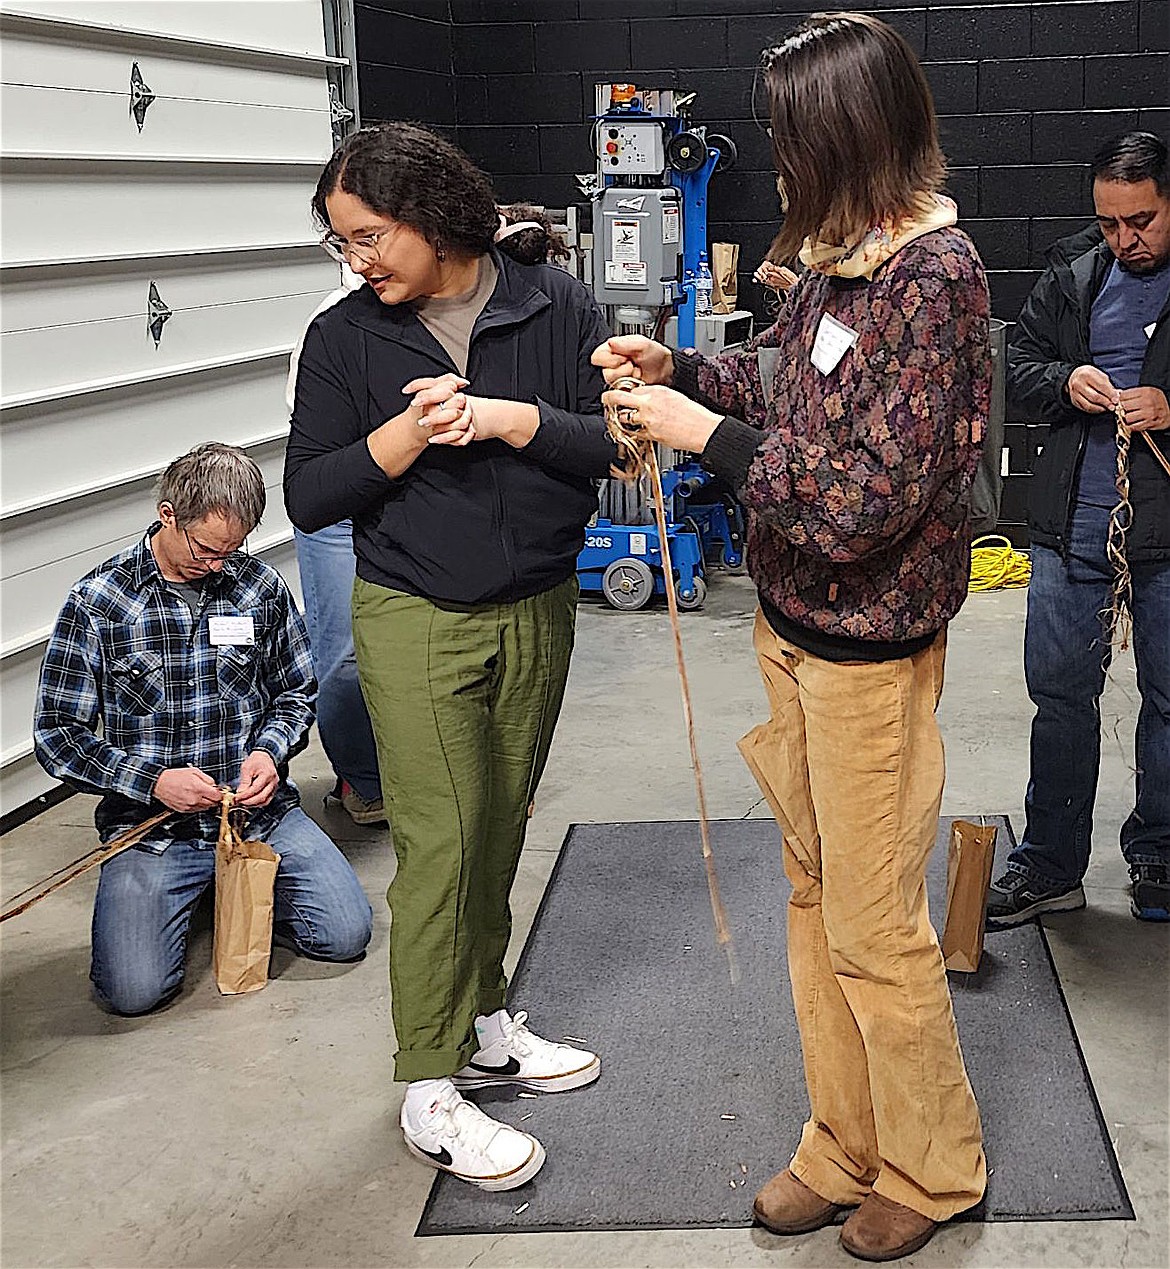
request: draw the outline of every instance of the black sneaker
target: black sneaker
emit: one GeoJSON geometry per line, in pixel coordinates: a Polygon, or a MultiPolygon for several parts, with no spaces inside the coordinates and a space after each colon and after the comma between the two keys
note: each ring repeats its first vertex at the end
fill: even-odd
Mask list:
{"type": "Polygon", "coordinates": [[[1137,864],[1130,867],[1131,887],[1131,911],[1138,920],[1165,922],[1170,921],[1170,870],[1165,865],[1137,864]]]}
{"type": "Polygon", "coordinates": [[[1085,897],[1082,885],[1063,889],[1044,886],[1015,871],[1007,871],[989,887],[986,915],[986,928],[992,930],[1011,927],[1043,913],[1077,910],[1085,907],[1085,897]]]}

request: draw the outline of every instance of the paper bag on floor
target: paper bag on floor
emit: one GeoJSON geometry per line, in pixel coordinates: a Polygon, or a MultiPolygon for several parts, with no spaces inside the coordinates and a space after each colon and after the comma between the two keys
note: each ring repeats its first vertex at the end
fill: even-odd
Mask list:
{"type": "Polygon", "coordinates": [[[737,272],[739,253],[739,244],[715,242],[711,244],[712,293],[712,312],[716,314],[728,314],[735,311],[737,302],[737,272]]]}
{"type": "Polygon", "coordinates": [[[980,826],[966,821],[954,820],[952,826],[948,865],[948,890],[946,918],[942,942],[942,951],[947,969],[962,972],[976,972],[982,952],[987,894],[994,860],[997,825],[980,826]]]}
{"type": "Polygon", "coordinates": [[[225,994],[239,994],[259,990],[267,984],[272,943],[274,885],[280,857],[267,843],[243,840],[229,812],[230,797],[225,797],[216,852],[213,964],[218,989],[225,994]]]}

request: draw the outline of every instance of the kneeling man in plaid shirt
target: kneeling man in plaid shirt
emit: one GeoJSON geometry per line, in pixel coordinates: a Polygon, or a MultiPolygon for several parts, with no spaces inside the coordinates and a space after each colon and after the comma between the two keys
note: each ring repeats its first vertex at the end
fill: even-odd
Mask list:
{"type": "Polygon", "coordinates": [[[188,928],[195,905],[213,881],[221,789],[230,785],[249,814],[247,836],[269,842],[281,857],[275,886],[274,939],[308,957],[341,962],[361,956],[371,936],[371,907],[351,867],[327,836],[303,812],[286,764],[307,742],[316,688],[304,626],[280,574],[241,550],[266,507],[263,478],[255,463],[239,448],[208,442],[173,462],[161,477],[156,520],[141,541],[96,568],[73,587],[57,620],[42,666],[34,728],[36,757],[51,775],[85,792],[103,794],[94,816],[100,837],[107,842],[165,807],[178,813],[144,841],[103,865],[94,909],[91,977],[100,1000],[116,1014],[144,1014],[172,997],[182,985],[188,928]]]}

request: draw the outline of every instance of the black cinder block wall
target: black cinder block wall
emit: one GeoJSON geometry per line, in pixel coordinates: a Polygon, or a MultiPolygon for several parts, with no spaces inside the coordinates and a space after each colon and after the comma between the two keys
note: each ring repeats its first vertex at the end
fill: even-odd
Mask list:
{"type": "MultiPolygon", "coordinates": [[[[445,127],[492,174],[502,197],[561,205],[578,197],[572,174],[593,168],[587,127],[595,80],[623,79],[698,92],[694,118],[732,136],[741,152],[737,169],[714,178],[710,194],[711,238],[741,242],[741,299],[762,315],[762,295],[749,276],[771,241],[778,211],[766,138],[751,116],[752,75],[761,49],[781,37],[815,4],[805,0],[356,0],[362,114],[366,120],[408,116],[445,127]]],[[[1035,0],[1031,3],[894,3],[865,6],[898,27],[922,59],[934,92],[962,221],[977,243],[990,273],[994,315],[1013,321],[1054,239],[1086,223],[1092,212],[1085,165],[1100,142],[1117,132],[1139,127],[1170,134],[1170,0],[1035,0]]],[[[850,8],[846,0],[829,0],[823,8],[850,8]]]]}
{"type": "MultiPolygon", "coordinates": [[[[572,174],[593,170],[588,127],[595,82],[617,80],[697,92],[694,120],[731,136],[740,150],[737,167],[712,179],[709,204],[710,239],[741,243],[740,303],[764,319],[764,294],[749,276],[772,242],[778,211],[767,137],[752,117],[752,75],[762,49],[780,39],[810,10],[863,7],[840,0],[636,0],[355,0],[363,119],[409,118],[431,123],[450,133],[493,177],[500,197],[561,206],[580,197],[572,174]]],[[[879,0],[865,7],[898,27],[921,58],[934,95],[950,169],[949,188],[988,268],[994,315],[1012,323],[1044,264],[1044,252],[1056,238],[1081,228],[1093,216],[1086,164],[1103,140],[1139,126],[1170,138],[1170,0],[1033,0],[1029,3],[879,0]]],[[[1020,420],[1011,428],[1003,520],[1019,541],[1026,477],[1042,438],[1020,420]]]]}
{"type": "Polygon", "coordinates": [[[456,88],[452,61],[453,47],[452,24],[447,0],[354,0],[354,17],[360,110],[363,122],[410,120],[438,127],[454,137],[456,124],[456,88]]]}

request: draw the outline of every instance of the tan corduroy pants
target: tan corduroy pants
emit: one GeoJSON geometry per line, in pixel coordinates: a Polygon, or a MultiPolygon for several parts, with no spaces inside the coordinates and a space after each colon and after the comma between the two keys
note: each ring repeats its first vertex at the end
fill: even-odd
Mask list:
{"type": "Polygon", "coordinates": [[[771,705],[771,719],[744,737],[739,746],[784,832],[784,866],[792,887],[788,916],[789,967],[812,1112],[790,1166],[795,1175],[819,1195],[838,1204],[857,1205],[871,1189],[936,1221],[946,1220],[980,1200],[987,1181],[978,1111],[961,1056],[941,952],[928,916],[924,869],[936,837],[944,774],[943,748],[934,714],[944,679],[945,633],[917,656],[881,663],[835,663],[819,659],[785,642],[757,613],[754,643],[771,705]]]}

